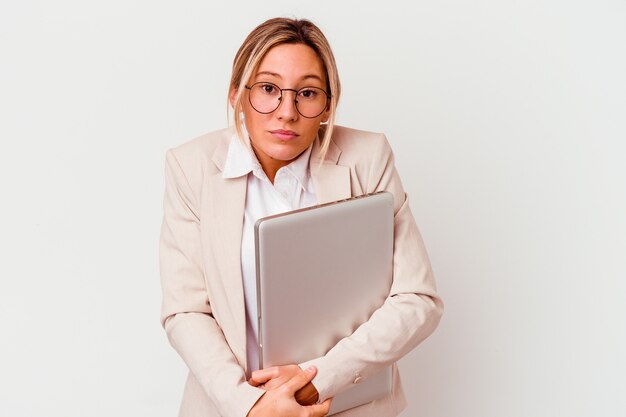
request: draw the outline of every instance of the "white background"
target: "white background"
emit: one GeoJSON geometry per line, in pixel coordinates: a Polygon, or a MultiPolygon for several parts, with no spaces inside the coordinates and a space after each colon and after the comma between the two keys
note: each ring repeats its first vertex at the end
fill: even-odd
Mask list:
{"type": "Polygon", "coordinates": [[[398,166],[429,251],[446,311],[437,333],[400,362],[409,404],[405,417],[623,416],[626,411],[626,334],[626,3],[622,0],[505,0],[407,2],[317,1],[240,2],[115,0],[106,2],[1,0],[0,15],[0,417],[43,416],[176,416],[186,372],[183,363],[169,346],[158,321],[160,304],[158,245],[162,206],[165,149],[226,125],[226,96],[231,62],[240,43],[256,24],[277,15],[312,18],[325,32],[334,48],[344,87],[337,123],[386,133],[396,153],[398,166]]]}

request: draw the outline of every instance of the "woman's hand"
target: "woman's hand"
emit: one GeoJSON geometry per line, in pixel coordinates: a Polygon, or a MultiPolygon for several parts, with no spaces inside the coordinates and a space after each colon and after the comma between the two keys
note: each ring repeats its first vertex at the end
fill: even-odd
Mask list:
{"type": "Polygon", "coordinates": [[[293,376],[283,383],[270,389],[266,388],[266,392],[249,411],[247,417],[320,417],[324,416],[329,412],[331,399],[326,400],[325,403],[306,406],[299,405],[294,397],[296,392],[311,382],[317,371],[316,367],[311,367],[304,371],[298,369],[293,376]]]}
{"type": "MultiPolygon", "coordinates": [[[[252,374],[252,376],[249,380],[250,385],[257,386],[266,390],[270,390],[278,387],[282,385],[298,374],[302,372],[301,368],[296,365],[288,365],[284,366],[277,366],[255,371],[252,374]]],[[[312,383],[308,382],[304,387],[296,392],[294,397],[299,404],[304,405],[309,405],[314,404],[318,401],[319,397],[318,391],[312,383]]]]}

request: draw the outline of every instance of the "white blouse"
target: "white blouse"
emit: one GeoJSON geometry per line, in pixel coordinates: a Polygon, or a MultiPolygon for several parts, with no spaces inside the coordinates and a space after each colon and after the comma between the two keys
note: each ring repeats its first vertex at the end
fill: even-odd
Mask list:
{"type": "Polygon", "coordinates": [[[312,146],[307,149],[295,160],[286,166],[279,169],[272,184],[259,163],[254,152],[248,149],[235,134],[230,143],[223,173],[223,178],[234,178],[247,175],[247,187],[241,249],[241,263],[246,312],[248,378],[252,371],[258,369],[259,365],[256,276],[254,230],[254,225],[259,218],[318,204],[310,173],[309,162],[312,146]]]}

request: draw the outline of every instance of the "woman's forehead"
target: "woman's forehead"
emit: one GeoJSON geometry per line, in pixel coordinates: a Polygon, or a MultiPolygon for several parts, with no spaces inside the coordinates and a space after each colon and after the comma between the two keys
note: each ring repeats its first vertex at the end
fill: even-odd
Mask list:
{"type": "Polygon", "coordinates": [[[321,82],[325,79],[324,68],[321,60],[312,48],[303,44],[283,44],[271,48],[263,58],[255,72],[255,76],[261,76],[271,78],[279,81],[283,80],[287,81],[298,80],[317,80],[321,82]]]}

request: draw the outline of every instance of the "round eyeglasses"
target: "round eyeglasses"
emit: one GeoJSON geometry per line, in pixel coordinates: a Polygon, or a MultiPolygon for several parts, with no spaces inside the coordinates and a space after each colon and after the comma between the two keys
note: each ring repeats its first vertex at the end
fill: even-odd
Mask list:
{"type": "Polygon", "coordinates": [[[249,101],[252,107],[258,112],[264,114],[269,114],[276,110],[280,105],[283,95],[283,91],[292,91],[295,93],[294,100],[295,106],[299,114],[306,118],[315,118],[319,116],[323,113],[327,106],[328,100],[332,97],[324,90],[317,87],[304,87],[298,90],[292,89],[282,89],[273,83],[265,82],[258,82],[250,86],[245,86],[249,91],[249,101]]]}

